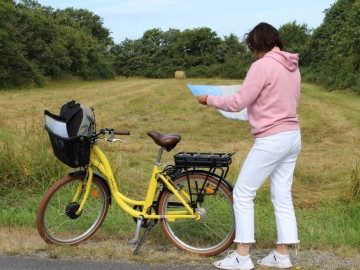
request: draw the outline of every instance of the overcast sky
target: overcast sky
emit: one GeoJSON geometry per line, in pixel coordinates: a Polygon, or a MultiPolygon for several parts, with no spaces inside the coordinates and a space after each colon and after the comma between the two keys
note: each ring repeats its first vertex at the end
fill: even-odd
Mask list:
{"type": "Polygon", "coordinates": [[[254,26],[260,22],[266,22],[271,24],[277,28],[289,22],[295,21],[299,24],[305,23],[311,28],[315,28],[321,25],[324,18],[324,11],[337,1],[332,0],[222,0],[210,1],[212,0],[168,0],[37,0],[41,5],[46,6],[63,9],[67,7],[72,7],[78,9],[82,8],[91,11],[102,18],[104,27],[109,29],[116,44],[126,39],[137,39],[142,37],[143,33],[147,30],[155,28],[160,28],[163,32],[173,28],[181,30],[203,27],[207,27],[216,32],[218,36],[222,38],[231,34],[234,34],[242,39],[245,33],[249,32],[254,26]]]}

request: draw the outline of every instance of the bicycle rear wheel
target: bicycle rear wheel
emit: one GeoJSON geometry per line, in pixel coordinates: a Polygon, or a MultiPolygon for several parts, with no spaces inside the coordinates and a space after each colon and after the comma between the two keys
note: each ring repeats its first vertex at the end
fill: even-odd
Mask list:
{"type": "MultiPolygon", "coordinates": [[[[205,256],[212,256],[220,253],[229,247],[233,242],[235,234],[235,225],[233,211],[233,201],[232,192],[229,187],[222,183],[218,184],[218,180],[204,173],[196,173],[181,176],[173,180],[175,186],[179,187],[192,196],[193,203],[192,208],[201,216],[200,220],[188,219],[183,219],[179,218],[171,221],[166,218],[160,220],[161,227],[166,237],[181,250],[187,251],[205,256]]],[[[165,215],[181,211],[185,211],[185,207],[179,201],[172,192],[168,190],[164,190],[159,200],[159,215],[165,215]]],[[[186,201],[191,205],[190,199],[186,201]]]]}
{"type": "Polygon", "coordinates": [[[40,235],[47,243],[66,245],[73,245],[83,242],[96,232],[103,222],[106,216],[109,206],[109,192],[103,181],[95,176],[93,178],[90,193],[87,199],[83,210],[80,215],[76,214],[85,192],[85,190],[82,191],[77,201],[73,201],[74,196],[83,183],[85,174],[74,176],[69,175],[58,180],[45,194],[40,203],[37,215],[37,228],[40,235]]]}

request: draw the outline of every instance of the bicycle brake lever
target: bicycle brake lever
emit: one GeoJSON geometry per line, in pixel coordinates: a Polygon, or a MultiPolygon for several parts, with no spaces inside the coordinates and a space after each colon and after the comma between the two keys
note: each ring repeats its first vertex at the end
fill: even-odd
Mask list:
{"type": "Polygon", "coordinates": [[[104,139],[108,142],[112,142],[110,143],[114,142],[119,141],[126,143],[126,141],[121,139],[114,138],[110,137],[111,138],[106,138],[104,139]]]}

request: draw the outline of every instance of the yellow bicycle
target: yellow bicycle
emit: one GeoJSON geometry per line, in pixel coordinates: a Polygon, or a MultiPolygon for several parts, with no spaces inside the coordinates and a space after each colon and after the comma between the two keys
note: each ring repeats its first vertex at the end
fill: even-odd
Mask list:
{"type": "Polygon", "coordinates": [[[232,244],[235,232],[235,225],[233,211],[233,205],[232,186],[225,179],[234,153],[212,153],[180,152],[174,155],[174,164],[165,166],[161,165],[161,158],[164,150],[169,152],[180,142],[181,138],[179,134],[163,134],[153,130],[147,133],[160,148],[153,169],[145,198],[141,201],[131,199],[120,192],[108,159],[99,146],[100,138],[108,137],[104,140],[108,142],[122,141],[115,136],[130,135],[129,131],[116,131],[110,128],[103,128],[98,132],[94,132],[92,137],[81,136],[65,138],[56,134],[45,125],[48,132],[54,153],[60,160],[69,166],[77,169],[56,181],[44,195],[40,203],[37,214],[37,228],[40,235],[47,243],[63,245],[71,245],[78,244],[86,240],[98,230],[106,217],[110,204],[115,202],[124,212],[132,216],[136,221],[135,237],[128,242],[138,245],[133,253],[136,254],[150,229],[159,221],[162,230],[166,237],[181,250],[207,256],[219,254],[232,244]],[[146,228],[140,240],[139,239],[141,228],[146,228]]]}

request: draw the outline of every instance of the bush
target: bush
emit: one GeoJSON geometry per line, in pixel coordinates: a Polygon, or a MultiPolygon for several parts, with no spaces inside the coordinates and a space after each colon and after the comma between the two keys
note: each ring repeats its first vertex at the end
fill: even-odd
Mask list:
{"type": "Polygon", "coordinates": [[[27,127],[25,132],[14,136],[11,131],[1,133],[0,137],[3,144],[0,144],[0,149],[1,153],[0,164],[1,169],[0,172],[0,196],[12,190],[24,191],[35,190],[37,189],[43,191],[43,187],[48,187],[49,183],[60,177],[59,173],[64,173],[64,166],[54,157],[49,140],[45,131],[39,132],[41,130],[38,125],[32,124],[30,123],[31,126],[27,127]],[[34,134],[31,137],[27,134],[34,134]]]}

